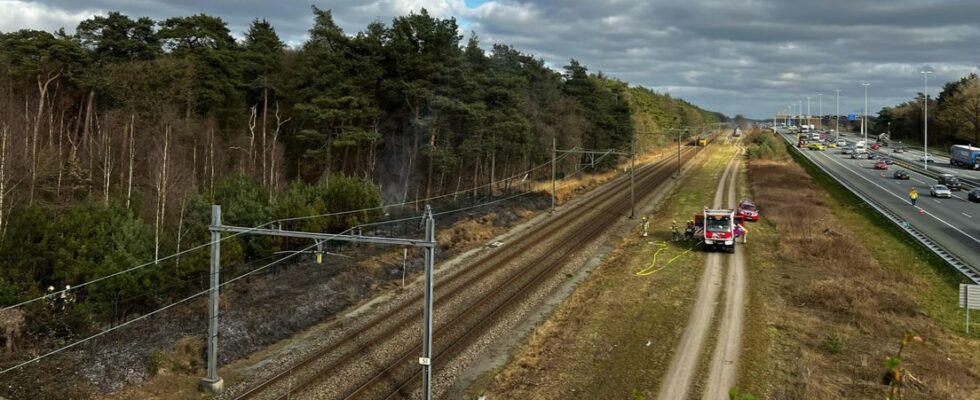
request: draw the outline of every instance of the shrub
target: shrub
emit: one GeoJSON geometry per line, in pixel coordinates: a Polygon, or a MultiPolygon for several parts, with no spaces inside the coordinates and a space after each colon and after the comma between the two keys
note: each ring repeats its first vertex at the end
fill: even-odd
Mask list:
{"type": "Polygon", "coordinates": [[[829,353],[835,355],[843,353],[844,346],[843,342],[839,335],[833,333],[829,333],[825,338],[824,343],[824,349],[829,353]]]}

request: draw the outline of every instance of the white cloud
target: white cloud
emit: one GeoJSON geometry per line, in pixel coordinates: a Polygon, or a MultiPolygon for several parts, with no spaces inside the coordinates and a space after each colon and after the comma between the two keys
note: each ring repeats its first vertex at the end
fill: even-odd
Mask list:
{"type": "Polygon", "coordinates": [[[101,12],[98,10],[83,9],[79,11],[69,11],[40,3],[30,1],[10,0],[0,0],[0,31],[7,32],[14,31],[26,28],[50,31],[55,31],[60,28],[64,27],[68,33],[73,32],[79,22],[101,12]]]}
{"type": "MultiPolygon", "coordinates": [[[[425,8],[435,17],[458,17],[463,35],[475,30],[484,46],[502,42],[543,59],[547,65],[559,68],[575,57],[592,71],[602,71],[630,82],[662,90],[725,113],[763,117],[805,97],[841,89],[841,109],[846,110],[864,103],[860,81],[872,81],[871,108],[905,101],[922,88],[918,68],[927,63],[937,68],[929,83],[953,80],[977,70],[976,43],[980,43],[980,0],[896,0],[864,1],[836,0],[588,0],[491,0],[471,9],[461,0],[313,0],[319,7],[332,9],[335,20],[349,33],[355,33],[376,19],[387,24],[392,18],[425,8]]],[[[244,32],[252,18],[267,18],[290,45],[302,43],[311,24],[310,0],[36,0],[0,0],[0,30],[72,28],[97,10],[118,10],[133,16],[148,16],[159,21],[168,17],[204,13],[223,17],[235,34],[244,32]]]]}

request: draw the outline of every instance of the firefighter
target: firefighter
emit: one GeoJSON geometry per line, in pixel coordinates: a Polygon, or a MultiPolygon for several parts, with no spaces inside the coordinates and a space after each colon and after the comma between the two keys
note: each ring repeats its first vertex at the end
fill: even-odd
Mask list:
{"type": "Polygon", "coordinates": [[[688,240],[693,240],[694,236],[695,228],[695,224],[693,220],[688,220],[685,231],[685,239],[688,240]]]}
{"type": "Polygon", "coordinates": [[[679,240],[680,234],[678,228],[676,219],[675,219],[673,220],[672,221],[672,226],[671,226],[673,241],[676,241],[675,242],[679,240]]]}
{"type": "Polygon", "coordinates": [[[747,242],[747,234],[748,230],[741,224],[736,224],[735,230],[736,236],[741,236],[743,244],[747,242]]]}
{"type": "Polygon", "coordinates": [[[909,195],[911,205],[915,206],[919,195],[916,189],[916,188],[913,187],[910,192],[909,195]]]}
{"type": "Polygon", "coordinates": [[[648,235],[649,226],[649,222],[648,218],[646,216],[642,217],[642,237],[647,237],[648,235]]]}

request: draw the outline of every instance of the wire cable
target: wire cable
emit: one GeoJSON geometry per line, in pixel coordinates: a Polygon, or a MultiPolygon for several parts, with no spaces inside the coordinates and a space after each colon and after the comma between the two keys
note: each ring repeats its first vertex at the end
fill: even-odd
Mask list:
{"type": "MultiPolygon", "coordinates": [[[[36,362],[84,343],[105,335],[109,333],[143,320],[210,292],[210,288],[191,295],[180,300],[130,320],[111,328],[104,330],[81,339],[64,346],[40,355],[28,360],[2,370],[0,370],[0,375],[36,362]]],[[[260,267],[238,276],[218,285],[218,289],[289,259],[312,249],[318,245],[315,243],[296,252],[292,253],[260,267]]],[[[348,232],[352,229],[347,229],[349,230],[333,235],[338,236],[348,232]]]]}

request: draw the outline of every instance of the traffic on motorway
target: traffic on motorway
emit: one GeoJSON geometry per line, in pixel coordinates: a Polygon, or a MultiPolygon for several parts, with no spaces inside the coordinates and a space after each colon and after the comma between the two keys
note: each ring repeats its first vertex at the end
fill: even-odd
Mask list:
{"type": "MultiPolygon", "coordinates": [[[[895,160],[908,162],[915,154],[895,153],[892,148],[862,149],[860,141],[850,137],[839,142],[832,140],[811,140],[801,141],[796,134],[782,129],[776,129],[791,144],[796,144],[804,156],[813,161],[863,195],[870,197],[916,229],[976,270],[980,271],[980,216],[980,189],[967,185],[960,185],[959,190],[952,190],[941,177],[931,177],[914,168],[899,165],[895,160]],[[814,142],[820,142],[821,146],[810,146],[814,142]],[[913,188],[918,195],[912,196],[913,188]],[[827,148],[832,143],[836,148],[827,148]]],[[[964,172],[976,172],[963,169],[945,167],[940,172],[953,171],[958,175],[964,172]]],[[[939,169],[930,166],[930,170],[939,169]]]]}

